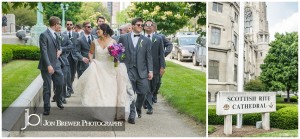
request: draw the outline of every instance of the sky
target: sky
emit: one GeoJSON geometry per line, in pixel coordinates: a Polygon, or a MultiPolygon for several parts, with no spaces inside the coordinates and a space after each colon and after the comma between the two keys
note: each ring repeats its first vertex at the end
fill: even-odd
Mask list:
{"type": "Polygon", "coordinates": [[[298,3],[296,2],[267,2],[267,18],[269,25],[270,41],[274,40],[275,31],[276,32],[283,33],[287,32],[291,32],[295,31],[298,32],[298,19],[299,15],[298,8],[298,3]]]}

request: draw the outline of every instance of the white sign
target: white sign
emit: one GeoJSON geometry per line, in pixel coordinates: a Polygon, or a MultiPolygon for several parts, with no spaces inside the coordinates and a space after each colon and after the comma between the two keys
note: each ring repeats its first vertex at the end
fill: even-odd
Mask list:
{"type": "Polygon", "coordinates": [[[244,114],[242,113],[259,113],[272,112],[276,111],[276,93],[274,92],[219,92],[217,96],[216,114],[219,115],[244,114]]]}

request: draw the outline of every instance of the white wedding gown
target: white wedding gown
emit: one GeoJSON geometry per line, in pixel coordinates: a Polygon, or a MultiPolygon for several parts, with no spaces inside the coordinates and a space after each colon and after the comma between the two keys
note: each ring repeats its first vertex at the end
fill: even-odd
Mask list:
{"type": "Polygon", "coordinates": [[[95,118],[102,121],[112,121],[122,119],[127,120],[130,110],[130,105],[134,98],[134,93],[128,76],[126,67],[124,63],[119,63],[117,67],[114,68],[113,57],[109,55],[108,48],[106,47],[103,49],[100,45],[97,40],[94,40],[95,44],[95,53],[94,51],[95,58],[91,62],[89,66],[79,79],[75,91],[81,94],[81,99],[82,105],[89,109],[91,115],[95,118]]]}

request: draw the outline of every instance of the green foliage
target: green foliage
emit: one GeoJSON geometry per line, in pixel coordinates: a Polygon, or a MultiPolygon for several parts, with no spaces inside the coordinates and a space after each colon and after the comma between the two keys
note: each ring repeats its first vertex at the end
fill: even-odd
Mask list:
{"type": "MultiPolygon", "coordinates": [[[[272,128],[289,129],[297,129],[298,127],[298,109],[297,105],[285,104],[277,104],[276,106],[276,110],[278,111],[270,113],[270,123],[272,128]]],[[[223,125],[224,123],[224,116],[220,116],[216,115],[216,108],[214,107],[209,107],[208,112],[208,124],[211,125],[223,125]]],[[[257,121],[261,121],[261,114],[259,113],[254,113],[250,114],[244,114],[243,117],[243,124],[246,125],[255,125],[257,121]]],[[[232,121],[235,126],[236,123],[236,115],[233,115],[232,121]]]]}
{"type": "Polygon", "coordinates": [[[79,19],[77,23],[81,24],[86,21],[88,21],[92,23],[92,27],[93,26],[97,25],[97,17],[100,16],[104,16],[106,19],[106,23],[110,23],[109,22],[111,19],[111,17],[108,12],[107,8],[103,6],[101,2],[84,2],[81,7],[80,10],[82,12],[78,13],[77,14],[77,18],[79,19]]]}
{"type": "Polygon", "coordinates": [[[244,89],[244,90],[249,91],[263,91],[264,90],[264,86],[262,82],[258,79],[254,79],[256,80],[251,80],[245,84],[244,89]]]}
{"type": "Polygon", "coordinates": [[[117,13],[117,23],[119,24],[123,24],[130,23],[132,22],[127,19],[129,19],[129,15],[126,13],[128,13],[128,9],[124,9],[126,10],[123,10],[117,13]]]}
{"type": "Polygon", "coordinates": [[[80,6],[81,8],[82,3],[80,2],[45,2],[43,3],[44,11],[44,23],[47,25],[49,25],[48,20],[49,20],[51,16],[56,16],[62,19],[62,10],[60,4],[64,4],[64,9],[65,7],[65,5],[68,4],[69,6],[67,11],[65,11],[65,20],[70,19],[75,23],[78,22],[79,19],[77,15],[82,12],[80,6]]]}
{"type": "Polygon", "coordinates": [[[298,109],[295,105],[294,107],[287,107],[279,109],[277,112],[273,113],[271,113],[270,120],[271,120],[270,125],[271,123],[271,127],[283,129],[298,129],[298,109]]]}
{"type": "MultiPolygon", "coordinates": [[[[37,2],[2,2],[2,11],[5,15],[6,14],[12,10],[14,10],[20,8],[29,8],[29,10],[36,10],[37,8],[37,2]]],[[[45,6],[45,4],[42,5],[45,6]]]]}
{"type": "MultiPolygon", "coordinates": [[[[290,102],[298,102],[298,97],[297,96],[293,96],[290,98],[290,102]]],[[[284,102],[288,102],[287,98],[284,98],[284,102]]]]}
{"type": "Polygon", "coordinates": [[[261,65],[262,72],[260,76],[260,80],[265,84],[268,90],[277,91],[286,90],[288,94],[291,91],[289,90],[296,91],[298,90],[298,35],[297,31],[292,33],[281,34],[277,33],[275,35],[275,40],[270,43],[270,48],[269,52],[264,61],[264,64],[261,65]]]}
{"type": "MultiPolygon", "coordinates": [[[[15,59],[24,59],[35,60],[39,60],[40,58],[40,51],[38,47],[34,46],[29,46],[17,45],[7,44],[3,44],[2,47],[4,51],[2,51],[2,55],[7,55],[4,53],[7,53],[10,49],[12,53],[12,59],[10,59],[10,60],[15,59]]],[[[3,62],[10,62],[8,61],[3,59],[2,63],[3,62]]],[[[9,59],[9,57],[5,59],[9,59]]]]}
{"type": "Polygon", "coordinates": [[[216,127],[212,126],[213,125],[208,125],[208,134],[211,134],[216,131],[216,127]]]}
{"type": "MultiPolygon", "coordinates": [[[[140,17],[144,19],[145,20],[152,20],[157,23],[158,30],[159,30],[166,35],[175,33],[177,31],[185,26],[188,22],[191,17],[195,17],[199,15],[201,15],[199,19],[200,19],[200,23],[204,23],[202,21],[204,16],[206,15],[202,13],[205,13],[206,9],[204,5],[206,4],[204,3],[199,4],[193,3],[190,4],[186,2],[134,2],[129,9],[129,10],[128,14],[131,19],[136,17],[140,17]],[[195,10],[195,8],[200,7],[202,8],[195,10]]],[[[202,25],[206,25],[204,24],[199,24],[202,25]]]]}
{"type": "Polygon", "coordinates": [[[2,50],[2,63],[7,63],[12,60],[13,56],[13,54],[12,49],[5,47],[3,47],[2,50]]]}
{"type": "Polygon", "coordinates": [[[278,130],[280,131],[276,131],[264,133],[256,134],[252,136],[249,137],[298,137],[298,130],[278,130]]]}

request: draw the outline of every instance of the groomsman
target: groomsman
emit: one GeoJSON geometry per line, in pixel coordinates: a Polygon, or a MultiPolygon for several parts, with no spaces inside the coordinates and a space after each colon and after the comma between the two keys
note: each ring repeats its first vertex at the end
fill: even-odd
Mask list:
{"type": "Polygon", "coordinates": [[[149,38],[150,39],[152,43],[151,48],[153,64],[153,77],[151,81],[150,79],[150,92],[147,94],[145,102],[145,107],[148,109],[147,114],[152,114],[153,112],[153,106],[152,108],[153,100],[153,94],[157,87],[158,87],[160,78],[164,73],[165,66],[165,62],[164,49],[163,42],[162,38],[158,35],[154,34],[154,30],[153,23],[151,20],[147,20],[144,25],[145,36],[149,38]]]}
{"type": "Polygon", "coordinates": [[[105,17],[101,16],[100,15],[97,19],[97,23],[98,25],[94,28],[93,29],[91,34],[97,37],[98,39],[97,31],[97,27],[104,23],[105,23],[105,17]]]}
{"type": "Polygon", "coordinates": [[[76,32],[72,31],[73,26],[73,22],[69,19],[68,18],[66,23],[67,29],[68,30],[62,33],[65,35],[67,35],[67,37],[70,41],[71,40],[73,47],[69,49],[64,53],[66,53],[66,57],[68,61],[69,67],[70,68],[68,72],[70,73],[68,75],[71,77],[68,77],[67,84],[67,93],[65,94],[69,95],[74,93],[72,86],[72,85],[74,81],[75,75],[77,68],[78,59],[76,55],[76,41],[78,37],[79,39],[79,34],[76,32]]]}
{"type": "MultiPolygon", "coordinates": [[[[131,27],[131,25],[127,24],[120,26],[119,30],[120,34],[120,35],[125,34],[131,32],[130,30],[129,32],[129,27],[131,27]]],[[[114,36],[112,37],[115,41],[116,39],[116,43],[117,41],[118,43],[120,36],[114,36]]]]}
{"type": "MultiPolygon", "coordinates": [[[[173,48],[173,44],[164,36],[166,35],[160,34],[159,34],[155,31],[157,31],[157,25],[154,21],[153,23],[153,28],[154,26],[153,30],[154,28],[153,33],[154,33],[158,35],[162,38],[164,47],[164,53],[165,57],[169,54],[170,54],[173,48]]],[[[157,95],[159,91],[160,87],[162,83],[161,81],[162,75],[161,75],[159,79],[159,81],[158,85],[153,93],[153,102],[156,103],[157,103],[157,95]]]]}
{"type": "Polygon", "coordinates": [[[78,74],[78,79],[81,76],[84,71],[88,68],[89,64],[88,54],[90,50],[90,47],[91,43],[96,37],[91,34],[92,30],[90,22],[85,22],[83,23],[84,35],[80,36],[76,41],[76,55],[78,59],[79,63],[78,61],[79,66],[77,70],[78,74]]]}
{"type": "Polygon", "coordinates": [[[60,39],[61,49],[62,51],[61,58],[64,63],[64,67],[62,69],[64,77],[63,88],[61,96],[61,99],[62,103],[66,104],[67,102],[65,98],[66,98],[71,96],[69,88],[71,84],[69,83],[71,82],[70,65],[68,60],[68,56],[74,47],[73,44],[66,34],[62,34],[58,33],[58,35],[60,39]]]}
{"type": "Polygon", "coordinates": [[[74,28],[75,32],[77,32],[79,35],[80,36],[84,35],[84,31],[82,29],[82,25],[80,24],[76,24],[74,28]]]}
{"type": "Polygon", "coordinates": [[[130,114],[128,119],[128,123],[135,124],[135,117],[137,112],[139,118],[141,118],[141,109],[144,102],[146,94],[149,92],[149,81],[147,80],[152,80],[153,74],[153,64],[151,52],[151,40],[148,38],[140,34],[143,29],[143,20],[140,18],[136,18],[132,20],[132,31],[133,32],[121,35],[118,43],[122,43],[125,48],[125,53],[126,57],[120,62],[124,62],[127,68],[129,78],[131,82],[132,86],[134,90],[137,95],[137,99],[130,104],[130,114]]]}
{"type": "Polygon", "coordinates": [[[49,115],[50,113],[50,108],[51,86],[51,79],[54,83],[55,93],[56,95],[54,99],[55,99],[57,106],[61,109],[65,108],[64,107],[61,101],[61,95],[63,88],[63,79],[64,81],[63,73],[61,68],[62,64],[62,62],[59,58],[62,52],[61,49],[59,42],[59,38],[56,32],[60,32],[61,28],[61,20],[57,17],[53,16],[49,18],[49,23],[50,27],[40,35],[39,41],[40,49],[40,58],[38,68],[39,69],[41,70],[41,74],[44,82],[43,83],[43,92],[44,110],[43,115],[49,115]]]}

